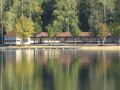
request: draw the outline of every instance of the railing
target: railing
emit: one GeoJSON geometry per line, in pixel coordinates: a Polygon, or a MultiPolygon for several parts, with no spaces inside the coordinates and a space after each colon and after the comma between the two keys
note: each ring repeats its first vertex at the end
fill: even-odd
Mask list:
{"type": "MultiPolygon", "coordinates": [[[[85,44],[83,45],[87,44],[85,45],[92,44],[102,44],[103,40],[99,38],[89,37],[85,37],[81,38],[76,38],[76,43],[74,38],[49,38],[51,39],[45,38],[35,38],[35,43],[33,44],[48,44],[48,43],[52,45],[53,44],[76,44],[74,43],[79,44],[85,44]]],[[[107,38],[106,37],[105,44],[117,44],[118,42],[115,38],[111,37],[107,38]]]]}

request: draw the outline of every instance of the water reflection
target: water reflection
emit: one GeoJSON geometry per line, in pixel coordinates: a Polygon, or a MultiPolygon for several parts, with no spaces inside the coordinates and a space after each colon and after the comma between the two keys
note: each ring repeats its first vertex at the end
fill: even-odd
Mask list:
{"type": "Polygon", "coordinates": [[[68,50],[43,50],[45,51],[38,49],[19,49],[15,50],[10,50],[0,51],[0,90],[119,90],[120,88],[119,84],[120,82],[120,52],[116,52],[92,51],[88,51],[68,50]]]}

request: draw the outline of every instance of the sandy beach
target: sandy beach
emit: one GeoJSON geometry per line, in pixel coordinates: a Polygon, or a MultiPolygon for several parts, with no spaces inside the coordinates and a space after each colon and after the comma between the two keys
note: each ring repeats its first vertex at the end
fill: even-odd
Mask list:
{"type": "Polygon", "coordinates": [[[38,49],[36,48],[43,49],[72,49],[85,50],[95,50],[93,51],[98,50],[105,50],[109,51],[107,50],[114,51],[120,51],[120,46],[73,46],[65,45],[67,46],[62,46],[58,45],[60,46],[56,45],[57,46],[53,45],[55,46],[49,46],[45,45],[44,47],[44,45],[38,46],[40,45],[36,46],[32,45],[34,46],[4,46],[0,47],[0,50],[13,49],[28,49],[26,48],[34,49],[38,49]]]}

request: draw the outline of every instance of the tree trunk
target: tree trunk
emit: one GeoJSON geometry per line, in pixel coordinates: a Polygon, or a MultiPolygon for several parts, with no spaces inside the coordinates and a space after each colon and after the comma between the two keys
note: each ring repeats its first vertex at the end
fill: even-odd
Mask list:
{"type": "Polygon", "coordinates": [[[54,37],[54,44],[56,44],[56,37],[54,37]]]}
{"type": "Polygon", "coordinates": [[[97,41],[98,45],[102,44],[100,43],[100,39],[99,38],[95,41],[97,41]]]}
{"type": "Polygon", "coordinates": [[[76,46],[76,36],[74,39],[75,44],[76,46]]]}
{"type": "Polygon", "coordinates": [[[34,43],[32,44],[35,44],[35,36],[34,39],[34,43]]]}
{"type": "Polygon", "coordinates": [[[118,38],[118,47],[120,44],[120,35],[118,38]]]}
{"type": "Polygon", "coordinates": [[[50,45],[50,36],[48,39],[48,45],[50,45]]]}
{"type": "Polygon", "coordinates": [[[4,45],[4,34],[2,37],[2,45],[4,45]]]}

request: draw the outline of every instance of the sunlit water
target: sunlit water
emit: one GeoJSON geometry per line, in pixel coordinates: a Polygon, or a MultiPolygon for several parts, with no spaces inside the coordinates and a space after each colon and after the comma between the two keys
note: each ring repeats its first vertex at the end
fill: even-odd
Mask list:
{"type": "Polygon", "coordinates": [[[120,90],[120,52],[113,52],[95,51],[97,52],[89,51],[68,50],[43,50],[45,51],[38,49],[19,49],[15,50],[10,50],[0,51],[0,90],[120,90]]]}

